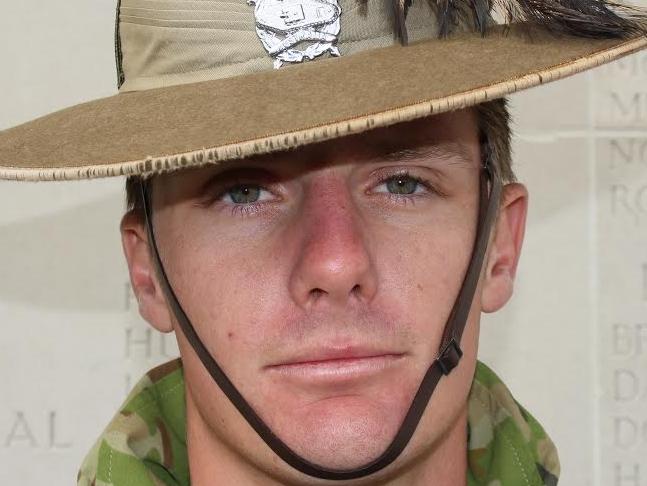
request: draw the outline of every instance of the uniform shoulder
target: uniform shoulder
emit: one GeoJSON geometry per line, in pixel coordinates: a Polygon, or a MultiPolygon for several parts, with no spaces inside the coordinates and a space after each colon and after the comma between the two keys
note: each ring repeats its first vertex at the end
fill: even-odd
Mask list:
{"type": "Polygon", "coordinates": [[[78,486],[130,484],[134,486],[179,485],[188,484],[188,462],[186,456],[186,444],[184,384],[182,364],[179,359],[174,359],[149,371],[140,379],[83,460],[77,479],[78,486]]]}
{"type": "Polygon", "coordinates": [[[513,396],[508,388],[494,371],[482,363],[478,361],[468,401],[468,423],[469,427],[468,448],[468,463],[471,476],[470,484],[487,484],[493,480],[499,480],[501,485],[528,484],[542,486],[553,486],[557,484],[560,471],[560,467],[557,449],[542,426],[513,396]],[[521,478],[525,478],[523,483],[516,483],[521,478]]]}

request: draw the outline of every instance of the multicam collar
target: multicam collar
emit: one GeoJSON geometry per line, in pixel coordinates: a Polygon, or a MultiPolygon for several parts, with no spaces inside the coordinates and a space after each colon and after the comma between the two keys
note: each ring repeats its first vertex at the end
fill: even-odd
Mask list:
{"type": "MultiPolygon", "coordinates": [[[[176,359],[149,371],[136,385],[117,414],[108,425],[86,457],[79,472],[78,486],[120,486],[126,484],[134,486],[190,486],[186,440],[185,390],[182,362],[176,359]]],[[[496,374],[480,361],[477,366],[468,401],[468,459],[467,486],[553,486],[557,485],[560,467],[556,448],[539,423],[519,404],[496,374]]]]}

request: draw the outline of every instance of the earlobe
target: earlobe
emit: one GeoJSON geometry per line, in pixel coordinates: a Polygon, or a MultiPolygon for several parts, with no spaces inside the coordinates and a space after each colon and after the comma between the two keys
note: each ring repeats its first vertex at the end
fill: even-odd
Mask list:
{"type": "Polygon", "coordinates": [[[481,295],[482,312],[495,312],[504,306],[512,296],[515,278],[524,236],[528,204],[528,191],[522,184],[513,183],[505,186],[503,190],[498,219],[494,229],[485,270],[483,288],[481,295]]]}
{"type": "Polygon", "coordinates": [[[173,325],[167,303],[157,279],[154,267],[150,255],[147,234],[141,217],[133,211],[130,211],[123,216],[120,227],[123,248],[128,267],[132,287],[139,305],[140,315],[155,328],[161,332],[167,333],[173,331],[173,325]]]}

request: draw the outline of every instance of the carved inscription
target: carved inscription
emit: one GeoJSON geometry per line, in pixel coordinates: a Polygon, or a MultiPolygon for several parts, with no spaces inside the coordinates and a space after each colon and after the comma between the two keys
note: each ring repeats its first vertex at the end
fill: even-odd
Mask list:
{"type": "Polygon", "coordinates": [[[614,369],[614,399],[618,402],[626,402],[645,399],[647,396],[647,389],[642,381],[647,381],[647,377],[643,377],[643,376],[630,369],[622,368],[614,369]]]}
{"type": "Polygon", "coordinates": [[[647,354],[647,323],[633,324],[617,324],[613,324],[612,333],[612,347],[614,355],[620,357],[633,357],[647,354]]]}
{"type": "Polygon", "coordinates": [[[632,216],[637,225],[647,214],[647,184],[640,185],[636,185],[628,183],[618,183],[610,185],[611,205],[611,210],[614,215],[624,214],[632,216]]]}
{"type": "Polygon", "coordinates": [[[18,444],[23,444],[32,447],[37,447],[38,443],[34,435],[28,422],[25,417],[23,412],[16,412],[16,416],[10,431],[5,440],[5,447],[15,446],[18,444]]]}
{"type": "Polygon", "coordinates": [[[139,326],[135,327],[127,327],[125,330],[125,350],[124,354],[126,359],[143,358],[147,360],[155,358],[166,358],[170,359],[174,356],[167,351],[168,344],[164,334],[159,333],[150,327],[144,328],[139,326]]]}
{"type": "Polygon", "coordinates": [[[623,129],[644,130],[647,124],[647,56],[643,53],[639,55],[629,56],[612,63],[595,73],[593,77],[593,108],[596,115],[596,124],[601,128],[617,131],[623,129]]]}
{"type": "Polygon", "coordinates": [[[603,172],[607,174],[604,178],[602,184],[608,190],[611,215],[615,217],[622,217],[629,216],[635,225],[647,223],[647,177],[643,176],[647,173],[647,137],[619,137],[606,140],[601,151],[606,158],[603,172]],[[623,173],[632,174],[626,177],[616,176],[623,173]]]}
{"type": "Polygon", "coordinates": [[[647,123],[647,91],[643,92],[618,91],[610,93],[610,107],[611,111],[610,115],[612,120],[623,125],[638,125],[643,123],[647,123]]]}
{"type": "Polygon", "coordinates": [[[3,444],[5,448],[18,448],[18,447],[35,449],[40,448],[51,450],[67,449],[72,447],[72,443],[69,439],[64,441],[57,411],[49,411],[45,413],[45,417],[40,416],[36,417],[27,415],[24,411],[17,411],[10,421],[10,425],[9,430],[6,434],[3,444]]]}
{"type": "MultiPolygon", "coordinates": [[[[600,411],[602,446],[601,454],[603,476],[599,484],[610,484],[616,486],[642,486],[647,454],[647,137],[622,136],[620,132],[617,137],[607,139],[600,145],[603,158],[598,165],[598,184],[606,201],[598,206],[598,256],[599,286],[598,303],[602,349],[598,360],[602,363],[603,389],[600,411]]],[[[623,125],[647,127],[647,92],[628,89],[610,92],[611,118],[623,125]]],[[[622,76],[638,78],[646,74],[647,58],[628,58],[624,64],[608,68],[622,71],[622,76]]]]}
{"type": "Polygon", "coordinates": [[[626,450],[635,448],[639,446],[647,444],[647,421],[641,421],[629,416],[622,416],[614,418],[614,445],[619,448],[626,450]]]}
{"type": "Polygon", "coordinates": [[[610,140],[610,165],[612,169],[627,165],[630,166],[641,166],[647,169],[647,138],[643,139],[639,138],[624,138],[620,139],[614,139],[610,140]]]}
{"type": "MultiPolygon", "coordinates": [[[[644,364],[647,358],[647,322],[637,323],[616,323],[612,325],[610,344],[613,358],[611,362],[616,364],[612,372],[612,402],[607,406],[613,416],[609,417],[612,422],[612,439],[613,455],[616,460],[613,464],[613,485],[635,484],[641,485],[641,471],[644,466],[643,461],[627,462],[620,460],[624,457],[631,458],[642,458],[647,447],[647,414],[644,407],[647,402],[647,375],[644,364]]],[[[638,267],[642,278],[637,286],[643,291],[635,298],[626,299],[644,303],[644,281],[645,265],[641,263],[638,267]]]]}

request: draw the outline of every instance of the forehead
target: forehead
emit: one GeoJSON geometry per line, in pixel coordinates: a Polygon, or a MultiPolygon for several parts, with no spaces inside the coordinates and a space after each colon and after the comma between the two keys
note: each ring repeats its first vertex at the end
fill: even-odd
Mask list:
{"type": "Polygon", "coordinates": [[[441,164],[448,161],[453,165],[476,167],[480,164],[480,144],[477,115],[475,109],[469,108],[422,118],[417,120],[371,130],[358,134],[309,145],[292,150],[226,162],[213,167],[183,170],[160,176],[162,184],[173,187],[182,182],[195,182],[226,170],[249,166],[279,168],[294,177],[326,166],[373,162],[410,162],[421,159],[434,160],[441,164]]]}
{"type": "Polygon", "coordinates": [[[478,125],[474,109],[466,109],[424,118],[417,120],[379,128],[358,134],[310,146],[285,154],[270,155],[269,158],[280,158],[311,159],[315,161],[319,158],[328,161],[334,161],[342,156],[355,160],[373,159],[384,157],[391,160],[413,154],[429,152],[439,155],[443,152],[461,157],[467,160],[478,160],[478,155],[474,149],[478,148],[479,140],[478,125]]]}

